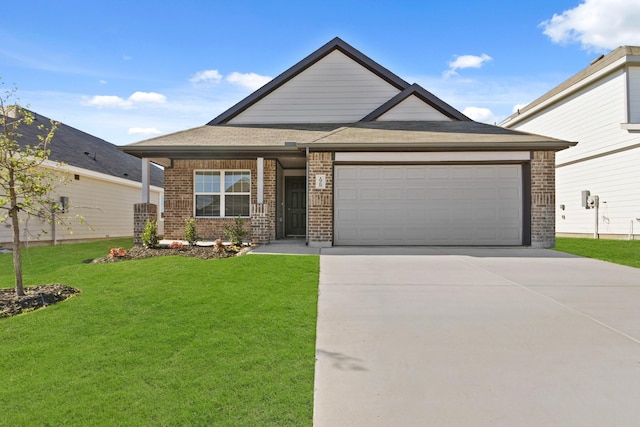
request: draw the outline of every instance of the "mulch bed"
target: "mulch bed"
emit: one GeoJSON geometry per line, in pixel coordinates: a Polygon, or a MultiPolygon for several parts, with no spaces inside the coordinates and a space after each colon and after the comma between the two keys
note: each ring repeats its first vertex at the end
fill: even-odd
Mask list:
{"type": "MultiPolygon", "coordinates": [[[[0,318],[4,318],[35,310],[66,300],[81,291],[72,287],[60,284],[51,284],[27,287],[24,288],[26,296],[20,297],[16,296],[15,289],[0,289],[0,318]]],[[[107,256],[95,259],[84,260],[85,263],[97,263],[118,262],[127,260],[149,258],[159,256],[177,255],[205,259],[213,259],[226,258],[245,254],[250,251],[251,247],[246,247],[237,252],[216,252],[213,247],[189,246],[182,248],[173,248],[153,249],[142,247],[136,247],[126,250],[126,256],[111,258],[107,256]]]]}
{"type": "Polygon", "coordinates": [[[116,257],[112,258],[108,256],[86,261],[92,263],[101,263],[114,262],[135,259],[140,259],[161,256],[166,256],[177,255],[197,258],[202,259],[214,259],[227,258],[242,255],[250,251],[251,247],[246,247],[237,252],[216,252],[212,246],[186,246],[182,248],[163,248],[153,249],[140,246],[137,246],[130,249],[126,250],[126,256],[116,257]]]}
{"type": "Polygon", "coordinates": [[[31,311],[45,307],[67,299],[80,292],[79,290],[72,287],[60,284],[45,285],[33,286],[24,288],[26,295],[21,297],[17,296],[14,288],[10,289],[0,289],[0,318],[11,317],[26,312],[31,311]]]}

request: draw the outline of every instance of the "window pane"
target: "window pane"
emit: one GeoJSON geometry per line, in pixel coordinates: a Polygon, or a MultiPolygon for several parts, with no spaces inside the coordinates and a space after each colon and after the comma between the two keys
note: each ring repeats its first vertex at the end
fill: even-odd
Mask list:
{"type": "Polygon", "coordinates": [[[196,195],[196,217],[209,216],[220,216],[220,195],[196,195]]]}
{"type": "Polygon", "coordinates": [[[209,192],[220,192],[220,172],[202,171],[200,172],[196,172],[195,181],[195,189],[196,193],[209,192]]]}
{"type": "Polygon", "coordinates": [[[225,172],[225,192],[250,192],[250,174],[247,172],[225,172]]]}
{"type": "Polygon", "coordinates": [[[249,215],[250,195],[226,195],[225,198],[225,217],[231,217],[244,216],[248,217],[249,215]]]}

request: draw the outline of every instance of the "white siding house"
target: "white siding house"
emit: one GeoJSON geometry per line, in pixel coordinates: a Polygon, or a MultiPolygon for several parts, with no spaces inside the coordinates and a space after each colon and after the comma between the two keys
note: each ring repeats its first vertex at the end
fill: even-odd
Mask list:
{"type": "Polygon", "coordinates": [[[574,147],[558,152],[556,156],[556,230],[558,235],[587,237],[592,236],[606,238],[640,238],[640,145],[640,47],[625,46],[617,49],[593,62],[585,69],[505,120],[501,125],[506,128],[579,142],[574,147]],[[597,208],[583,206],[583,191],[589,191],[591,196],[598,196],[599,203],[597,208]]]}
{"type": "MultiPolygon", "coordinates": [[[[68,200],[68,207],[64,213],[58,212],[57,216],[71,227],[60,225],[54,226],[47,221],[43,221],[36,218],[22,218],[26,221],[21,226],[21,239],[25,242],[56,243],[73,240],[85,240],[131,236],[134,218],[133,204],[142,202],[142,165],[140,160],[119,150],[115,145],[61,123],[52,140],[50,159],[42,166],[60,171],[66,176],[66,185],[59,185],[54,191],[53,200],[59,201],[62,196],[68,200]]],[[[154,166],[151,171],[150,202],[160,207],[163,202],[163,170],[154,166]]],[[[0,245],[10,245],[12,241],[12,226],[8,223],[0,223],[0,245]]],[[[21,127],[20,132],[24,135],[21,144],[34,139],[37,131],[35,128],[21,127]]],[[[48,123],[49,119],[35,113],[36,123],[48,123]]],[[[158,222],[159,234],[163,233],[163,220],[158,209],[158,222]]]]}

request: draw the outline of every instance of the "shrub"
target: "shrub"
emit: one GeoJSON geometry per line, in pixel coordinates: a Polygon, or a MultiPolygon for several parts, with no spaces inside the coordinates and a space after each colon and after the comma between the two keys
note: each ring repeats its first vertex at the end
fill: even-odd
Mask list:
{"type": "Polygon", "coordinates": [[[224,228],[224,234],[230,242],[234,245],[241,246],[244,238],[248,235],[248,231],[244,230],[244,224],[245,220],[241,217],[237,217],[233,224],[225,225],[224,228]]]}
{"type": "Polygon", "coordinates": [[[183,249],[184,247],[183,243],[182,243],[178,241],[174,241],[170,243],[169,248],[172,249],[183,249]]]}
{"type": "Polygon", "coordinates": [[[144,231],[141,236],[141,239],[144,246],[148,248],[153,248],[157,247],[159,240],[157,229],[157,224],[155,220],[147,220],[147,222],[145,225],[144,231]]]}
{"type": "Polygon", "coordinates": [[[191,218],[186,221],[185,232],[185,240],[192,246],[194,246],[197,240],[198,240],[196,226],[196,222],[194,218],[191,218]]]}

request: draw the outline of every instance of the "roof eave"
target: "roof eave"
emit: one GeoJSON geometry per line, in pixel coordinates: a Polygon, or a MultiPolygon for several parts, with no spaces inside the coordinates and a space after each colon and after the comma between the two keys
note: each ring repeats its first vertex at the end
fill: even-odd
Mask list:
{"type": "Polygon", "coordinates": [[[378,151],[382,150],[389,151],[493,151],[497,150],[516,151],[534,151],[538,150],[543,151],[559,151],[576,145],[578,142],[560,141],[546,141],[506,142],[492,141],[490,142],[458,142],[454,143],[432,142],[424,142],[410,143],[404,142],[366,143],[343,143],[339,142],[331,143],[297,143],[298,147],[315,151],[378,151]]]}
{"type": "Polygon", "coordinates": [[[297,146],[220,146],[200,145],[198,146],[126,146],[119,148],[127,153],[140,158],[159,158],[182,159],[189,159],[197,157],[205,157],[214,155],[217,158],[229,158],[227,159],[262,157],[270,156],[287,157],[298,157],[303,155],[297,146]]]}

